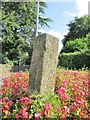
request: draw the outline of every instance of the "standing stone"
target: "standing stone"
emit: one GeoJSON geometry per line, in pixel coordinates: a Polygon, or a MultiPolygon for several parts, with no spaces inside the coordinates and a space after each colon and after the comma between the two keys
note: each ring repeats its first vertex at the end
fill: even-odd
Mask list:
{"type": "Polygon", "coordinates": [[[52,35],[47,34],[43,34],[37,37],[35,42],[34,45],[32,58],[30,72],[29,88],[29,92],[31,93],[35,91],[39,92],[41,95],[45,95],[49,90],[52,93],[54,93],[54,87],[56,74],[56,70],[58,59],[58,42],[59,42],[57,38],[52,36],[52,35]]]}

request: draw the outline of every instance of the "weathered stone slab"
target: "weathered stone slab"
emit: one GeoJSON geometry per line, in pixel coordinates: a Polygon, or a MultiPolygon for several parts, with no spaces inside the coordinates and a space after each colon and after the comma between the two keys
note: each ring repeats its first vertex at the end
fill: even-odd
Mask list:
{"type": "Polygon", "coordinates": [[[41,92],[39,93],[42,95],[44,95],[49,91],[53,93],[54,93],[54,86],[56,74],[56,70],[58,59],[58,44],[59,40],[55,37],[51,36],[53,35],[45,34],[43,34],[37,37],[34,45],[32,58],[30,72],[29,88],[29,92],[31,92],[31,93],[35,91],[41,92]]]}

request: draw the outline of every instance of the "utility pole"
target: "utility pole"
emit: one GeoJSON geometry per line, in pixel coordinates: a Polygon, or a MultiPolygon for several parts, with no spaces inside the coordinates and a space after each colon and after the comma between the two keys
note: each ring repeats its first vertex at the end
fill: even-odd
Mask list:
{"type": "Polygon", "coordinates": [[[37,5],[37,12],[36,25],[36,32],[35,39],[38,35],[38,30],[39,18],[39,4],[40,0],[38,0],[37,5]]]}

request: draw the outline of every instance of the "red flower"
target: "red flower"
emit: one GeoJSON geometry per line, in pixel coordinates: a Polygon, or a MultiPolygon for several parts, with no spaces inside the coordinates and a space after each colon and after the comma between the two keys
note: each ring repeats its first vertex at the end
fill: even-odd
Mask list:
{"type": "Polygon", "coordinates": [[[51,113],[51,108],[52,108],[50,104],[46,103],[44,109],[44,116],[45,114],[46,118],[50,118],[49,117],[51,113]]]}
{"type": "Polygon", "coordinates": [[[24,105],[29,105],[31,101],[31,99],[27,97],[24,97],[20,98],[19,102],[23,105],[26,106],[24,105]]]}
{"type": "Polygon", "coordinates": [[[20,115],[18,114],[15,115],[17,120],[18,118],[19,120],[20,115]]]}
{"type": "Polygon", "coordinates": [[[40,113],[36,112],[38,113],[35,113],[35,120],[39,120],[40,116],[40,113]]]}
{"type": "Polygon", "coordinates": [[[28,118],[28,114],[27,109],[28,108],[24,107],[20,109],[20,114],[21,114],[23,119],[24,119],[28,118]]]}
{"type": "Polygon", "coordinates": [[[61,112],[61,108],[58,108],[57,112],[58,111],[59,114],[61,112]]]}
{"type": "Polygon", "coordinates": [[[47,103],[45,105],[45,110],[47,111],[51,109],[51,105],[47,103]]]}
{"type": "Polygon", "coordinates": [[[67,100],[68,98],[68,96],[66,95],[61,95],[61,97],[63,100],[67,100]]]}
{"type": "Polygon", "coordinates": [[[13,102],[11,101],[7,103],[10,105],[8,106],[12,106],[13,102]]]}

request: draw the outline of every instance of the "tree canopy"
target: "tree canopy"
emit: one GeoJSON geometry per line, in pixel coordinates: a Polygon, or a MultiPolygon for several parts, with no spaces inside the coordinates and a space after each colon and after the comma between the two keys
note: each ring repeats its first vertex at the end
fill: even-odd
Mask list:
{"type": "Polygon", "coordinates": [[[72,52],[78,52],[76,51],[80,52],[84,52],[89,50],[90,46],[90,33],[88,33],[84,39],[84,37],[80,38],[76,38],[73,42],[72,40],[67,41],[67,42],[64,47],[62,51],[63,52],[67,53],[72,52]]]}
{"type": "Polygon", "coordinates": [[[75,17],[74,20],[73,20],[69,22],[71,23],[67,24],[68,28],[69,31],[67,35],[64,36],[63,42],[64,46],[67,42],[68,41],[72,40],[72,41],[78,38],[86,37],[86,36],[90,31],[90,18],[88,16],[84,16],[79,18],[77,17],[75,17]]]}
{"type": "Polygon", "coordinates": [[[64,37],[63,43],[64,45],[62,50],[59,56],[59,63],[58,65],[69,68],[70,69],[74,69],[74,68],[78,69],[84,67],[88,68],[89,70],[90,66],[90,18],[87,16],[86,16],[79,18],[75,17],[73,21],[72,21],[68,24],[69,30],[68,34],[64,37]]]}
{"type": "MultiPolygon", "coordinates": [[[[33,1],[34,2],[2,2],[2,5],[0,6],[2,10],[2,19],[0,27],[2,30],[2,45],[3,49],[2,52],[3,56],[2,57],[4,62],[8,60],[10,60],[17,63],[18,60],[26,58],[25,57],[26,56],[28,62],[28,59],[32,59],[31,58],[32,51],[33,41],[35,37],[36,27],[36,20],[37,6],[37,2],[33,1]],[[24,56],[23,58],[22,56],[23,54],[24,56]]],[[[45,2],[40,2],[39,17],[39,28],[40,28],[45,25],[49,27],[48,22],[52,21],[51,20],[50,18],[41,17],[45,14],[45,9],[47,6],[45,2]]],[[[30,60],[29,61],[30,63],[30,60]]]]}

